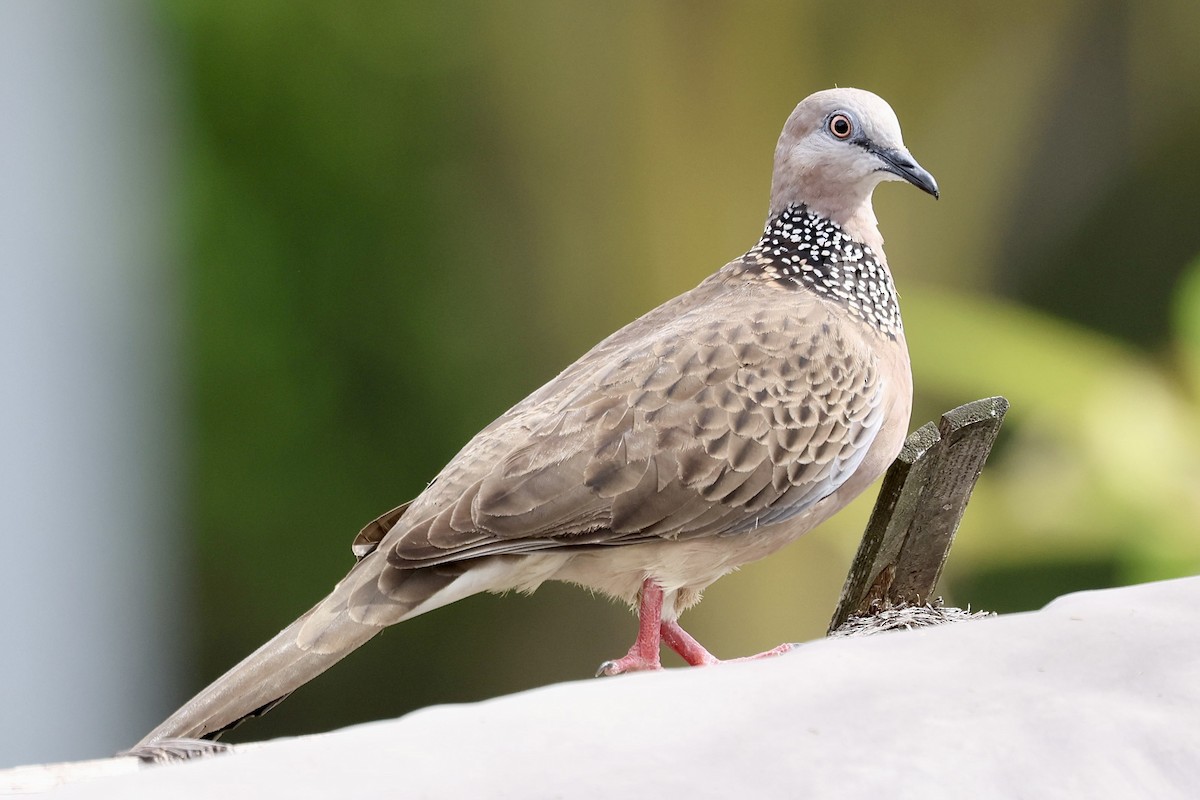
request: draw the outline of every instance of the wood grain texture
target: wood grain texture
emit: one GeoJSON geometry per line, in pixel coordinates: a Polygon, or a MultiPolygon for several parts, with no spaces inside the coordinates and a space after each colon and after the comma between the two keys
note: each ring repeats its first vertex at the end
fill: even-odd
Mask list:
{"type": "Polygon", "coordinates": [[[1002,397],[992,397],[968,403],[944,414],[937,425],[927,423],[909,436],[897,459],[885,476],[877,502],[850,570],[829,629],[834,630],[852,616],[868,613],[872,605],[921,604],[931,599],[969,499],[1002,424],[1009,403],[1002,397]]]}

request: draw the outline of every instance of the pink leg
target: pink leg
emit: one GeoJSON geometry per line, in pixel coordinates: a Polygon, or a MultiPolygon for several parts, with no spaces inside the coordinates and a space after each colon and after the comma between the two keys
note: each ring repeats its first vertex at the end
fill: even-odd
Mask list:
{"type": "Polygon", "coordinates": [[[707,666],[722,663],[749,661],[776,656],[793,650],[797,645],[788,643],[782,644],[771,650],[751,656],[724,660],[717,659],[675,621],[662,621],[661,626],[661,636],[664,643],[682,657],[691,666],[707,666]]]}
{"type": "Polygon", "coordinates": [[[691,666],[705,666],[720,663],[718,659],[709,652],[695,639],[680,627],[677,621],[662,621],[661,626],[661,636],[664,643],[682,657],[691,666]]]}
{"type": "Polygon", "coordinates": [[[636,640],[626,655],[621,658],[604,662],[597,671],[597,676],[605,675],[609,676],[634,671],[662,669],[659,650],[660,644],[660,630],[663,595],[661,587],[651,579],[647,579],[643,584],[640,594],[639,617],[639,630],[636,640]]]}
{"type": "Polygon", "coordinates": [[[639,617],[639,632],[633,645],[624,657],[604,662],[597,671],[597,676],[622,674],[626,672],[662,669],[659,650],[660,643],[664,643],[683,658],[690,666],[701,666],[753,660],[779,655],[790,651],[798,646],[793,644],[782,644],[771,650],[756,655],[723,661],[716,658],[676,622],[662,620],[663,590],[652,578],[643,582],[640,594],[639,617]]]}

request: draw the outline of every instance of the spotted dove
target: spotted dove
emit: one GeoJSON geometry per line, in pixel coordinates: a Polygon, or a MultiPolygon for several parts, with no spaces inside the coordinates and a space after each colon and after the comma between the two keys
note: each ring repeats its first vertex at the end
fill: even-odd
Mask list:
{"type": "Polygon", "coordinates": [[[904,180],[937,197],[937,182],[907,153],[894,111],[878,96],[853,88],[813,93],[787,119],[776,150],[768,220],[757,244],[698,285],[614,333],[476,435],[416,498],[365,527],[352,546],[358,561],[327,597],[182,707],[141,742],[148,746],[176,737],[214,737],[246,717],[270,707],[388,626],[480,592],[531,591],[547,579],[570,582],[628,603],[639,609],[639,632],[629,654],[600,666],[604,675],[658,668],[661,642],[695,665],[717,661],[676,622],[680,613],[700,599],[702,590],[732,569],[775,552],[843,507],[879,476],[901,448],[911,412],[911,374],[898,303],[870,198],[881,181],[904,180]]]}

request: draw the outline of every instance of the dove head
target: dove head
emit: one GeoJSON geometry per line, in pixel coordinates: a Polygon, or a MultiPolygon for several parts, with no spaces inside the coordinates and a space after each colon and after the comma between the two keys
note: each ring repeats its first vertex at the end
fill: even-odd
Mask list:
{"type": "Polygon", "coordinates": [[[851,236],[878,249],[882,244],[871,202],[872,191],[882,181],[904,180],[938,198],[936,179],[913,159],[904,145],[898,119],[888,104],[875,94],[860,89],[844,88],[817,92],[801,102],[787,120],[775,152],[770,213],[773,217],[791,204],[801,204],[842,226],[851,236]]]}

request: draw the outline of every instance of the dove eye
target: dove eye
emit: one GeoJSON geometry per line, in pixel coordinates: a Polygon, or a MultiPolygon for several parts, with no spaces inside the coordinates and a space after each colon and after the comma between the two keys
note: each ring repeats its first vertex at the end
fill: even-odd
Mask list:
{"type": "Polygon", "coordinates": [[[845,114],[839,113],[831,116],[828,122],[828,129],[832,135],[841,140],[846,140],[853,134],[853,125],[851,119],[845,114]]]}

